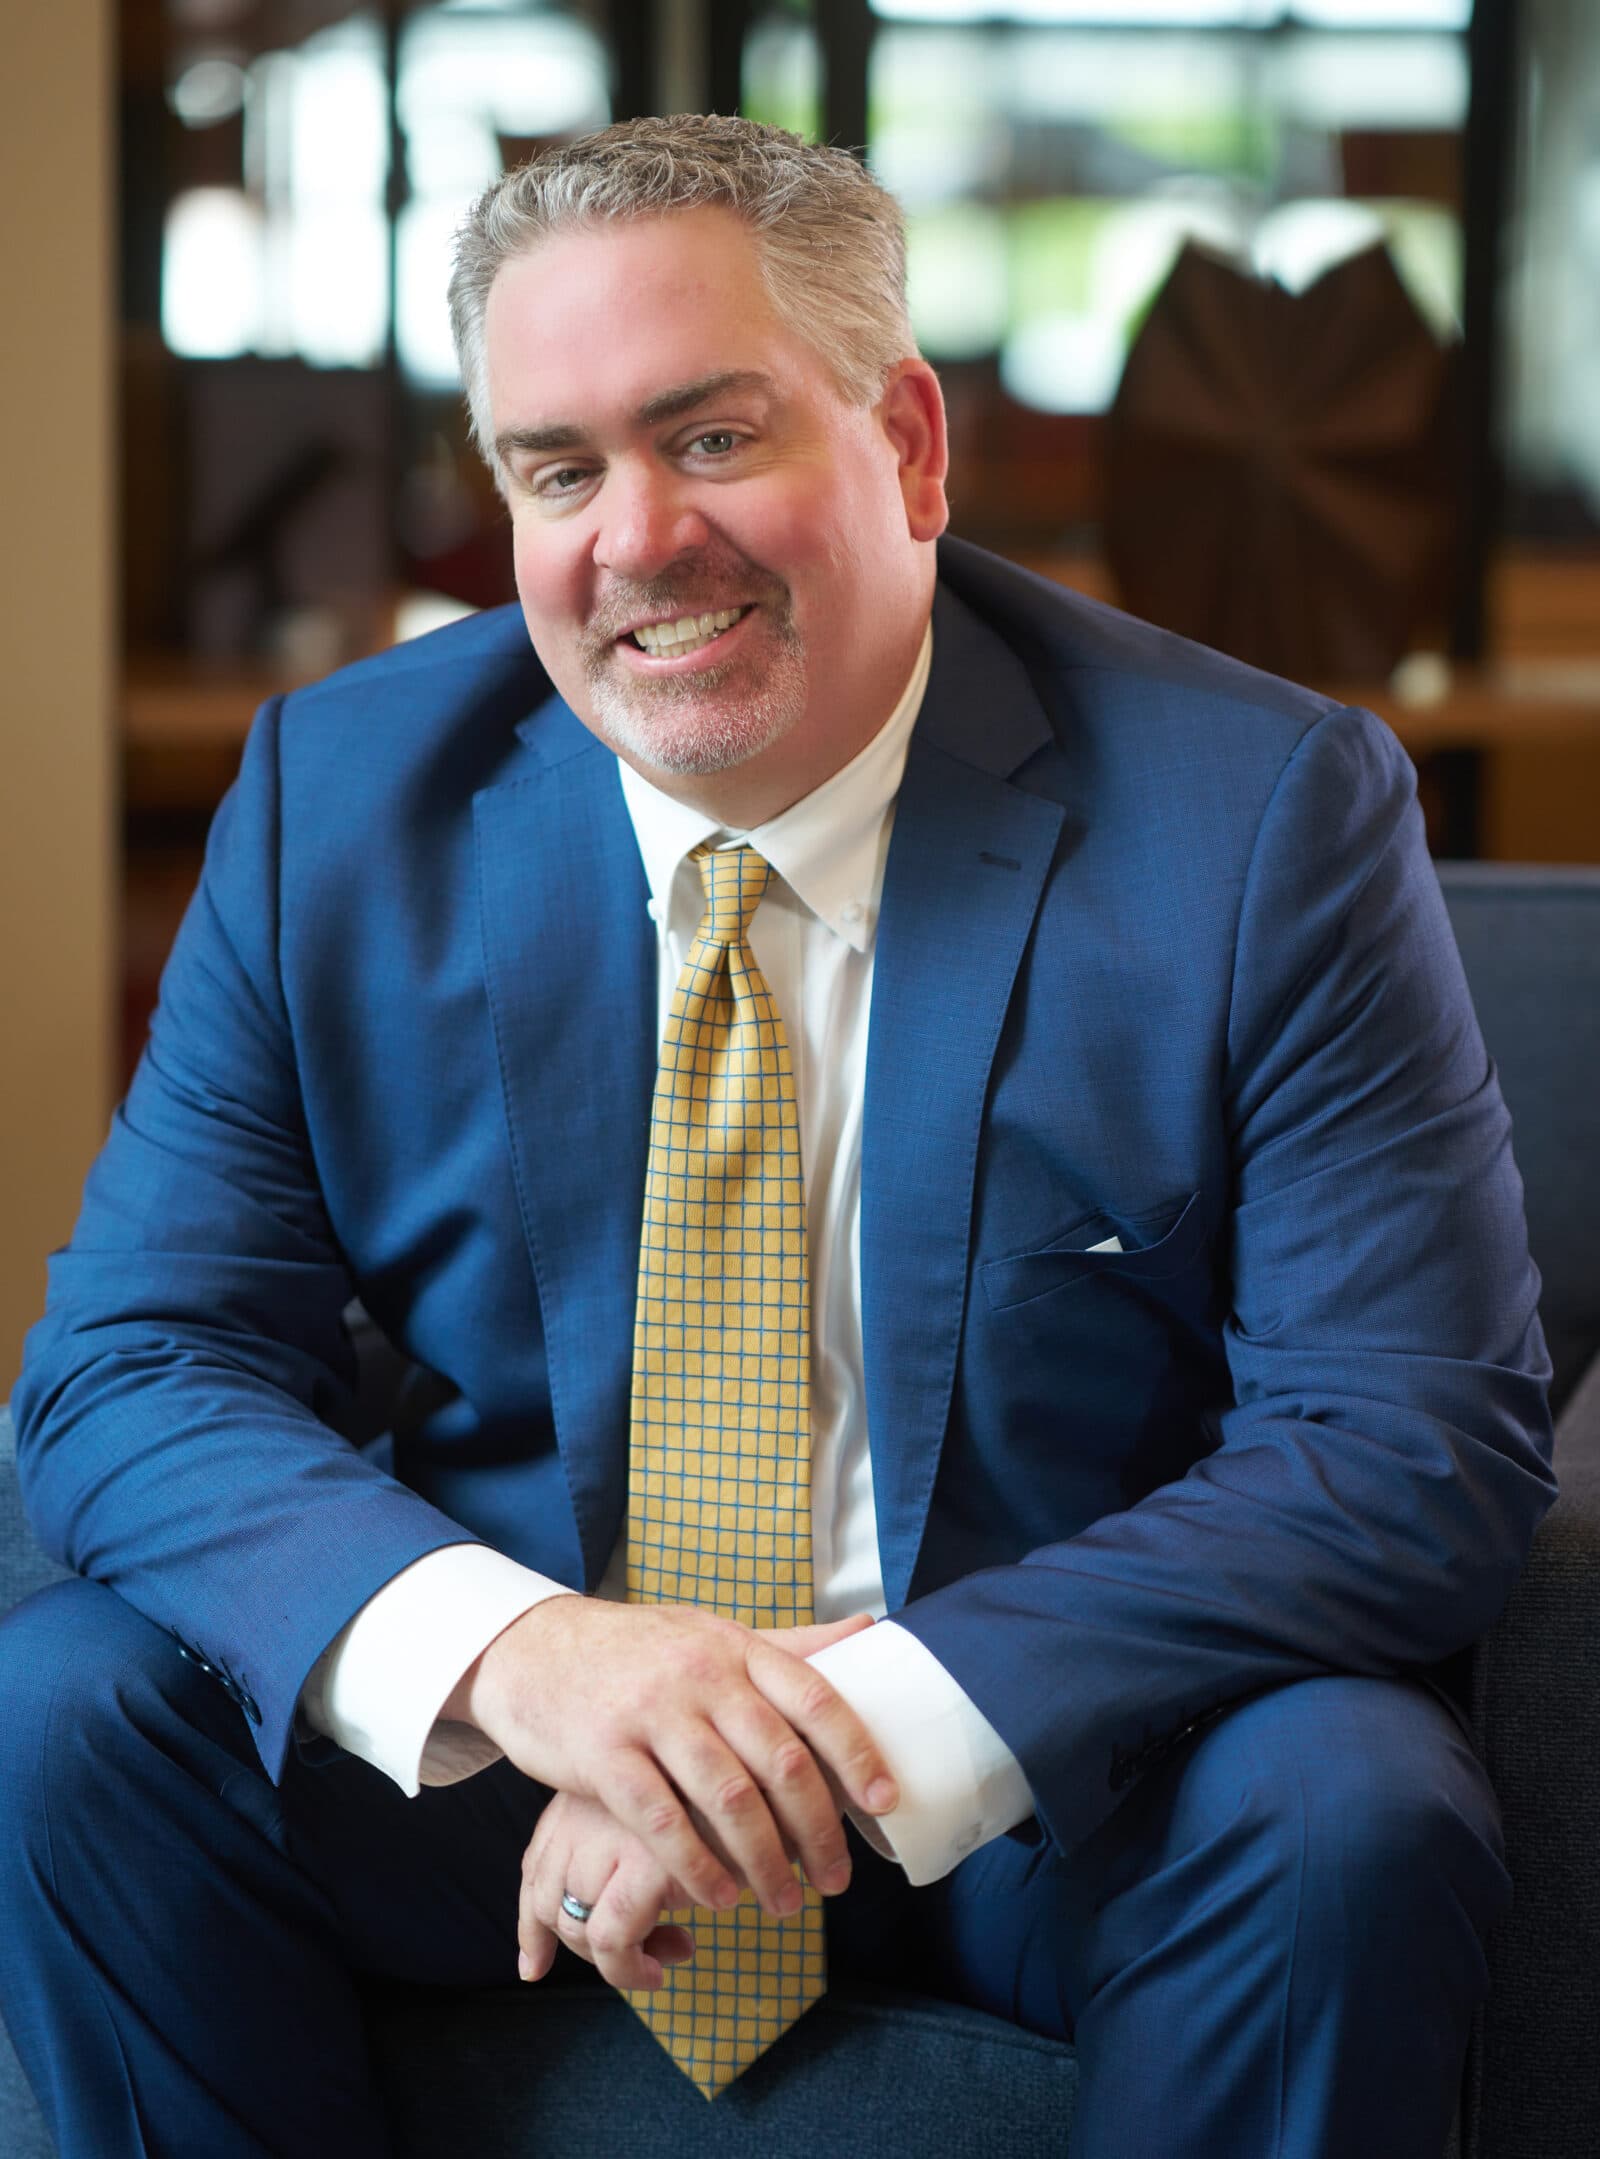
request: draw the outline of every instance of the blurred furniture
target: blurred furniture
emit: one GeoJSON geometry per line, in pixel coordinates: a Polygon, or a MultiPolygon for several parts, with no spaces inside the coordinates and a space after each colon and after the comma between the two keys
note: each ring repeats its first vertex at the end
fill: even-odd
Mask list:
{"type": "MultiPolygon", "coordinates": [[[[1591,2159],[1600,2111],[1600,2054],[1593,2045],[1593,2001],[1600,1956],[1600,1146],[1600,871],[1445,865],[1440,873],[1480,1018],[1512,1111],[1553,1359],[1562,1491],[1508,1610],[1462,1671],[1501,1805],[1517,1903],[1491,1946],[1492,1991],[1468,2057],[1455,2159],[1591,2159]]],[[[455,2151],[585,2159],[626,2146],[633,2159],[785,2159],[926,2159],[1063,2159],[1077,2078],[1073,2050],[946,2004],[839,1987],[712,2109],[672,2070],[624,2003],[597,1986],[526,1997],[514,1989],[462,1998],[415,1988],[373,1988],[370,2021],[400,2159],[431,2159],[455,2151]]],[[[37,1549],[20,1515],[9,1419],[0,1411],[0,1611],[60,1572],[37,1549]]],[[[0,2035],[0,2148],[12,2159],[50,2159],[50,2148],[8,2046],[0,2035]]]]}
{"type": "Polygon", "coordinates": [[[1384,678],[1446,613],[1458,449],[1451,406],[1452,354],[1428,324],[1381,241],[1336,264],[1298,291],[1191,243],[1183,248],[1131,347],[1107,424],[1104,538],[1108,561],[1130,611],[1262,668],[1295,679],[1384,678]]]}

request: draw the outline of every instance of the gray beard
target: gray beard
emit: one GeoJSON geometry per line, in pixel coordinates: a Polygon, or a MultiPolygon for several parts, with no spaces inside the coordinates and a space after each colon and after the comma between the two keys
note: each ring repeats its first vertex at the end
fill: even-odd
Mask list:
{"type": "Polygon", "coordinates": [[[679,775],[703,775],[729,770],[765,750],[791,730],[803,714],[805,695],[802,643],[785,610],[771,621],[779,642],[779,658],[764,681],[722,709],[698,710],[705,699],[715,700],[738,663],[652,682],[619,681],[608,656],[587,668],[595,720],[607,741],[637,762],[679,775]]]}

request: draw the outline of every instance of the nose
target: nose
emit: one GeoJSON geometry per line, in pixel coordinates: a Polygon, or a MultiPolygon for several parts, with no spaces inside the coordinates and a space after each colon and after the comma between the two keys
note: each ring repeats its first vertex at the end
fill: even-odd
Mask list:
{"type": "Polygon", "coordinates": [[[685,553],[704,547],[709,539],[708,523],[693,503],[682,476],[655,466],[617,461],[606,474],[599,498],[600,520],[593,553],[596,565],[632,582],[643,583],[662,572],[685,553]]]}

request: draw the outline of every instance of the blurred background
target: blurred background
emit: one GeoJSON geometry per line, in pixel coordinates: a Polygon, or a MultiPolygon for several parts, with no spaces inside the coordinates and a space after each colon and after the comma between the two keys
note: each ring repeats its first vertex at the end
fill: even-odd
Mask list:
{"type": "Polygon", "coordinates": [[[273,691],[511,593],[503,514],[466,440],[444,310],[450,236],[468,199],[539,144],[645,111],[736,110],[857,148],[908,208],[912,319],[952,411],[954,529],[1068,584],[1382,712],[1416,758],[1435,852],[1530,861],[1600,861],[1600,5],[1594,0],[450,0],[59,0],[23,14],[0,86],[0,425],[7,476],[0,553],[8,652],[0,779],[11,814],[0,856],[4,1230],[0,1234],[0,1394],[43,1290],[42,1253],[68,1231],[79,1181],[141,1045],[162,962],[255,705],[273,691]]]}

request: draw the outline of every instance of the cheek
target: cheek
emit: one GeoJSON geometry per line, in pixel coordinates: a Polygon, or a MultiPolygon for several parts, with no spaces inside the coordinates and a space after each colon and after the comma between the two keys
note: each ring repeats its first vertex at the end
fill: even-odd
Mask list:
{"type": "Polygon", "coordinates": [[[515,584],[528,621],[552,627],[571,615],[573,575],[569,552],[553,544],[550,533],[529,521],[518,519],[513,522],[512,553],[515,584]]]}
{"type": "Polygon", "coordinates": [[[834,486],[776,490],[762,501],[740,505],[736,522],[732,511],[722,527],[747,556],[786,581],[799,608],[811,603],[831,610],[839,605],[841,582],[855,580],[873,556],[872,536],[862,522],[863,504],[834,486]]]}
{"type": "Polygon", "coordinates": [[[526,628],[537,656],[558,692],[576,705],[583,695],[584,670],[580,651],[584,613],[582,593],[576,590],[570,556],[550,546],[548,532],[528,533],[513,526],[512,547],[514,579],[526,628]]]}

